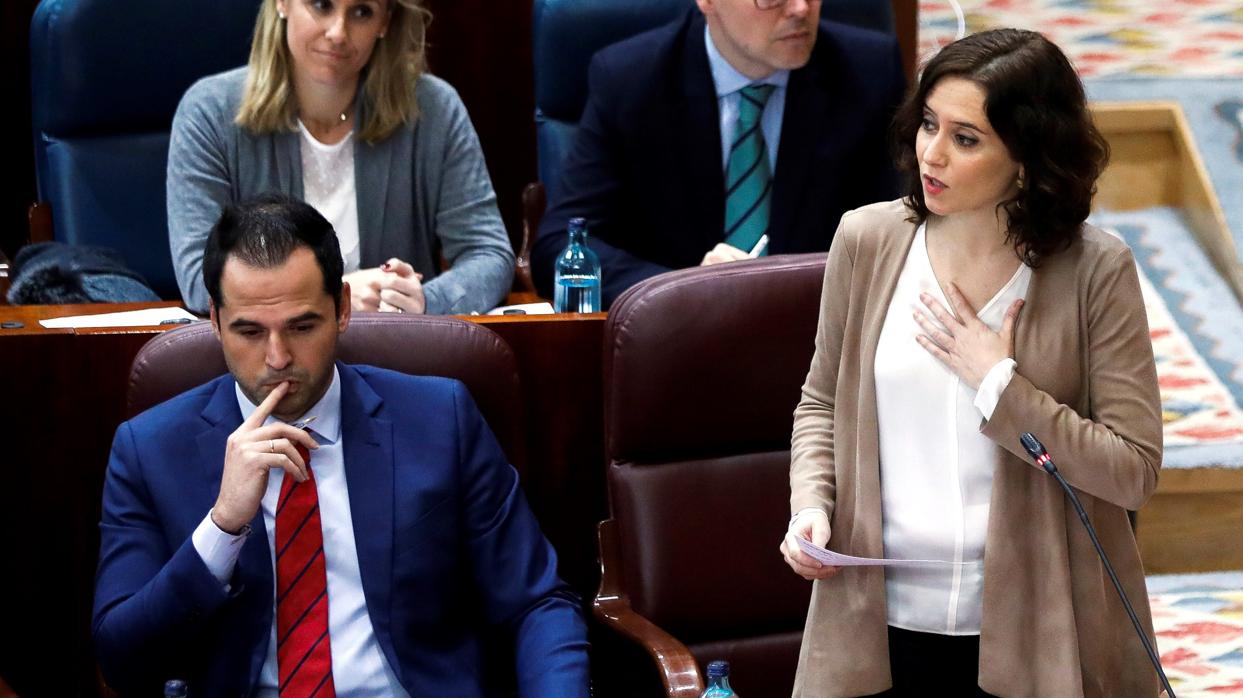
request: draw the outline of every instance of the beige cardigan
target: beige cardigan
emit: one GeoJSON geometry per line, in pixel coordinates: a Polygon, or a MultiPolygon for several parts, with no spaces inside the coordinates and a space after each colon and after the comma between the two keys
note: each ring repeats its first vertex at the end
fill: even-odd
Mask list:
{"type": "MultiPolygon", "coordinates": [[[[1035,268],[1016,334],[1017,371],[981,431],[1006,450],[994,473],[985,554],[979,678],[983,690],[1002,697],[1157,696],[1159,682],[1076,513],[1053,478],[1031,462],[1017,440],[1022,431],[1031,431],[1043,441],[1067,481],[1076,489],[1149,636],[1153,637],[1142,567],[1125,509],[1139,509],[1156,488],[1162,445],[1159,391],[1146,318],[1133,258],[1124,242],[1085,224],[1081,239],[1035,268]]],[[[916,229],[901,201],[870,205],[844,215],[828,256],[814,356],[793,421],[790,510],[821,506],[831,515],[830,549],[856,556],[884,556],[873,358],[883,321],[916,229]]],[[[799,660],[794,696],[862,696],[890,688],[884,578],[881,567],[847,568],[833,578],[815,583],[799,660]]]]}

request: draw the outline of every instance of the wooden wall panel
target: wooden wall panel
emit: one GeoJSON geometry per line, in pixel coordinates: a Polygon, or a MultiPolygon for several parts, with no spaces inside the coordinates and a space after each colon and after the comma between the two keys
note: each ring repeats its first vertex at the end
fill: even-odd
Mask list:
{"type": "Polygon", "coordinates": [[[531,41],[532,0],[428,0],[427,5],[434,15],[429,32],[429,62],[431,71],[453,84],[461,95],[480,138],[497,195],[501,213],[512,239],[521,233],[521,192],[525,184],[536,180],[533,79],[531,41]]]}

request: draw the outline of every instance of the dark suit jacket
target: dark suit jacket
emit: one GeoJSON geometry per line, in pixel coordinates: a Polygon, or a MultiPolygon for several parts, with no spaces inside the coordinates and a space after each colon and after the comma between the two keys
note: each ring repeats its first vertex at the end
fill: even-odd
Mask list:
{"type": "MultiPolygon", "coordinates": [[[[586,217],[592,246],[601,257],[604,306],[636,282],[667,270],[699,265],[705,253],[724,238],[724,183],[717,98],[704,43],[705,18],[693,7],[683,19],[603,49],[592,60],[589,72],[590,95],[562,170],[561,195],[549,205],[532,252],[533,273],[540,290],[550,297],[555,259],[567,243],[566,228],[569,217],[586,217]]],[[[790,73],[773,189],[769,254],[827,251],[841,214],[857,206],[897,196],[897,181],[888,152],[887,133],[893,110],[903,95],[904,81],[896,40],[890,35],[823,21],[809,64],[790,73]]]]}
{"type": "MultiPolygon", "coordinates": [[[[465,388],[454,380],[406,375],[371,367],[339,364],[345,466],[363,588],[376,637],[390,666],[410,695],[477,696],[492,692],[483,676],[512,673],[483,665],[480,637],[490,625],[510,637],[519,688],[527,696],[587,696],[586,630],[575,596],[556,575],[556,556],[527,505],[516,477],[465,388]]],[[[226,593],[195,551],[190,537],[217,498],[227,437],[242,423],[231,376],[226,375],[153,408],[118,428],[106,476],[93,627],[98,660],[110,685],[151,695],[166,678],[188,679],[196,696],[246,695],[253,692],[266,654],[274,612],[272,562],[261,511],[256,516],[226,593]]]]}

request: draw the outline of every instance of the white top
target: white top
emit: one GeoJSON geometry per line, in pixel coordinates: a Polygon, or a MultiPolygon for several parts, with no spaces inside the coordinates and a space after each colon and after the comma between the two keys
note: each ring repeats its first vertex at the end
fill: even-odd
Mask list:
{"type": "Polygon", "coordinates": [[[332,224],[338,238],[344,263],[344,273],[350,273],[360,268],[359,230],[354,166],[353,129],[338,143],[327,145],[315,139],[299,119],[300,145],[302,163],[304,200],[318,211],[332,224]]]}
{"type": "Polygon", "coordinates": [[[742,89],[751,84],[770,84],[776,86],[765,105],[760,124],[765,142],[771,173],[775,175],[777,156],[779,146],[789,74],[789,70],[779,70],[762,79],[754,80],[739,72],[720,54],[705,26],[705,45],[718,102],[722,151],[722,168],[726,170],[737,123],[742,89]]]}
{"type": "MultiPolygon", "coordinates": [[[[947,308],[951,307],[936,279],[926,249],[925,226],[919,226],[895,289],[877,345],[874,368],[878,420],[884,551],[885,557],[942,560],[963,564],[907,568],[886,568],[888,624],[904,629],[952,635],[978,634],[980,630],[983,583],[983,560],[994,466],[999,462],[1000,447],[980,433],[981,422],[990,416],[1016,365],[1009,358],[998,363],[983,380],[978,394],[915,341],[922,332],[911,314],[924,306],[918,295],[926,291],[947,308]]],[[[1026,296],[1032,269],[1022,264],[1011,278],[977,314],[993,330],[999,331],[1006,310],[1013,301],[1026,296]]]]}
{"type": "MultiPolygon", "coordinates": [[[[316,415],[316,419],[310,431],[320,447],[312,453],[311,466],[315,474],[323,535],[329,609],[329,626],[334,684],[338,696],[362,697],[407,696],[388,663],[378,642],[366,606],[352,521],[341,439],[340,380],[335,368],[329,390],[306,415],[316,415]]],[[[210,512],[192,535],[193,544],[214,576],[227,587],[245,538],[224,533],[211,521],[210,512]]],[[[257,696],[274,698],[278,696],[276,617],[274,612],[267,654],[260,673],[257,696]]],[[[261,504],[271,557],[274,561],[275,509],[284,475],[283,469],[270,470],[267,490],[261,504]]],[[[244,421],[257,408],[237,389],[238,404],[244,421]]],[[[270,415],[264,425],[278,421],[270,415]]],[[[275,587],[273,583],[273,609],[275,605],[275,587]]],[[[273,562],[273,581],[276,576],[273,562]]]]}

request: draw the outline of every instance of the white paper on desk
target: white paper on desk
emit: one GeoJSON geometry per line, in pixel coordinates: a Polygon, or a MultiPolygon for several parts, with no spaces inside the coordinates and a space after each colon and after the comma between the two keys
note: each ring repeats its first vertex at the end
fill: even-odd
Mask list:
{"type": "Polygon", "coordinates": [[[177,307],[161,307],[130,311],[62,317],[40,320],[42,326],[50,329],[75,328],[130,327],[159,325],[166,320],[184,320],[195,321],[196,317],[184,309],[177,307]]]}
{"type": "Polygon", "coordinates": [[[943,566],[963,565],[968,563],[957,563],[949,561],[901,559],[867,558],[846,555],[822,548],[815,545],[805,539],[799,538],[798,542],[803,552],[825,565],[832,566],[881,566],[904,567],[943,566]]]}
{"type": "Polygon", "coordinates": [[[518,304],[498,307],[485,314],[490,315],[504,315],[506,310],[521,310],[521,313],[509,313],[512,315],[532,315],[553,314],[554,310],[551,304],[547,302],[539,302],[535,303],[518,304]]]}

